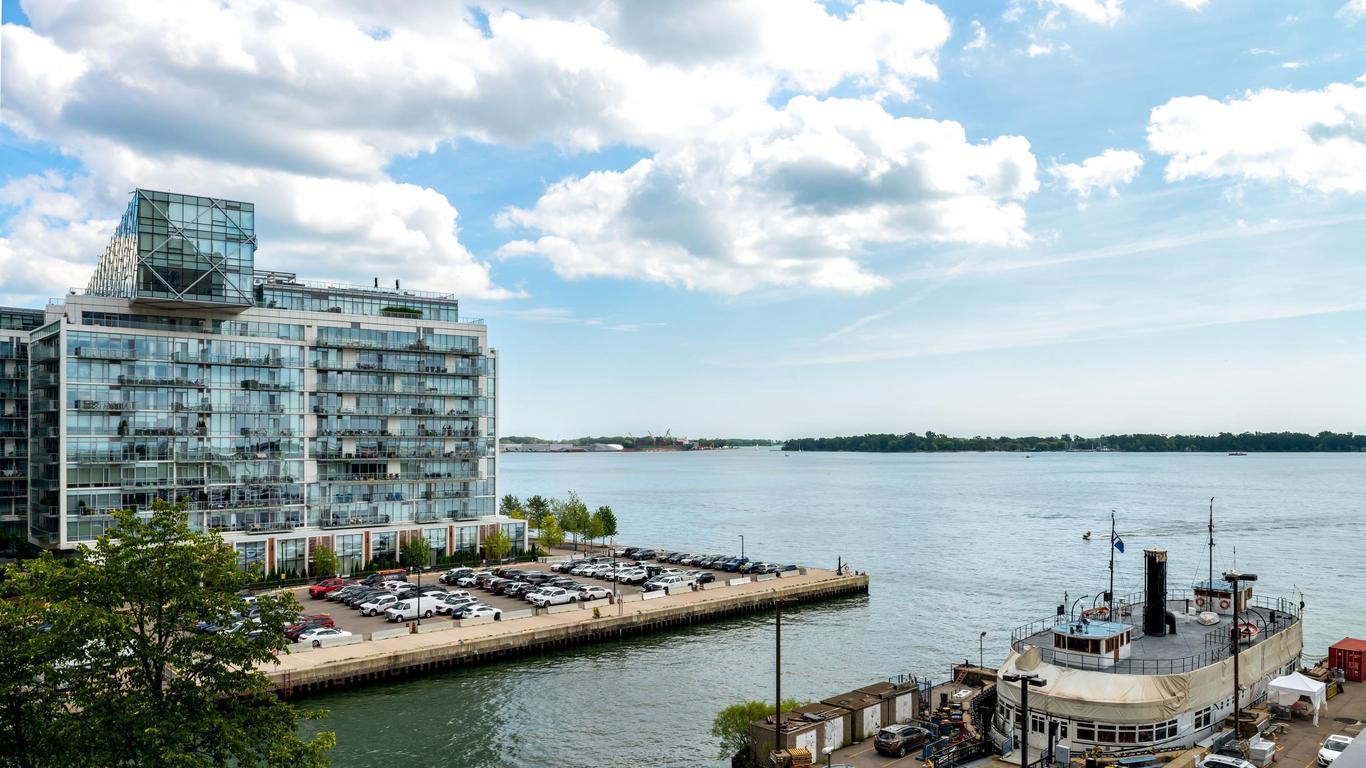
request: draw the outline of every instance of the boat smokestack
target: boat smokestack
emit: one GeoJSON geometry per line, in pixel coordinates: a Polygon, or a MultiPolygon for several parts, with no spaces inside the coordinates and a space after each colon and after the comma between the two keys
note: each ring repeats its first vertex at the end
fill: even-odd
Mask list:
{"type": "Polygon", "coordinates": [[[1145,604],[1143,622],[1143,630],[1146,635],[1155,636],[1165,636],[1167,632],[1166,582],[1167,570],[1167,554],[1165,550],[1149,549],[1145,551],[1145,604]]]}

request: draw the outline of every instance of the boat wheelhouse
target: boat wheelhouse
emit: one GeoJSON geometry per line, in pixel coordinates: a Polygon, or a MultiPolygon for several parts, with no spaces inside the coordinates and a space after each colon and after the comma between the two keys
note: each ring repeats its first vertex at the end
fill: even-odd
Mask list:
{"type": "Polygon", "coordinates": [[[1232,585],[1202,582],[1190,590],[1166,590],[1166,552],[1157,549],[1145,552],[1147,590],[1113,599],[1110,605],[1074,614],[1060,605],[1056,615],[1021,627],[1013,633],[1011,651],[1000,670],[1000,675],[1036,675],[1043,684],[1029,689],[1027,712],[1021,712],[1019,684],[998,684],[998,704],[991,728],[993,739],[1008,752],[1027,718],[1030,754],[1039,755],[1052,744],[1076,754],[1095,748],[1109,754],[1189,747],[1214,733],[1234,710],[1234,646],[1236,638],[1240,706],[1247,707],[1266,697],[1268,681],[1297,669],[1302,647],[1301,614],[1289,601],[1255,596],[1250,582],[1238,582],[1235,620],[1232,585]],[[1222,598],[1231,601],[1227,609],[1218,607],[1222,598]]]}

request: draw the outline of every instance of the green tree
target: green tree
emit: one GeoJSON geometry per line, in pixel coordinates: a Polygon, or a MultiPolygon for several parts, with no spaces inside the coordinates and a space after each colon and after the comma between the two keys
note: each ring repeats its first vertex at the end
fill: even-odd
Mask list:
{"type": "Polygon", "coordinates": [[[510,494],[506,494],[501,500],[500,506],[502,514],[517,519],[527,519],[527,510],[517,496],[510,494]]]}
{"type": "Polygon", "coordinates": [[[486,555],[489,558],[500,562],[511,551],[512,545],[511,539],[500,528],[492,534],[486,537],[483,542],[486,555]]]}
{"type": "Polygon", "coordinates": [[[614,513],[610,506],[603,505],[597,508],[594,513],[594,517],[600,519],[602,527],[601,537],[605,538],[617,535],[618,531],[617,521],[614,513]]]}
{"type": "Polygon", "coordinates": [[[431,546],[423,536],[414,536],[402,545],[401,552],[402,563],[409,567],[425,567],[431,565],[432,551],[431,546]]]}
{"type": "Polygon", "coordinates": [[[551,502],[538,494],[530,497],[526,500],[525,506],[529,525],[534,528],[538,528],[543,527],[544,518],[551,514],[551,502]]]}
{"type": "Polygon", "coordinates": [[[544,547],[548,549],[560,546],[564,541],[565,535],[558,522],[553,516],[548,516],[539,531],[538,538],[539,543],[544,547]]]}
{"type": "Polygon", "coordinates": [[[577,551],[580,536],[587,533],[590,525],[591,517],[587,507],[579,498],[575,492],[571,491],[567,499],[559,505],[558,515],[560,526],[566,533],[573,534],[575,551],[577,551]]]}
{"type": "Polygon", "coordinates": [[[313,551],[312,575],[316,578],[325,578],[337,575],[340,569],[339,560],[334,550],[326,545],[318,545],[313,551]]]}
{"type": "Polygon", "coordinates": [[[6,567],[0,611],[6,661],[1,667],[0,764],[39,767],[63,765],[132,766],[324,766],[336,736],[325,732],[306,740],[298,736],[299,713],[270,692],[268,679],[258,669],[284,650],[283,625],[300,610],[292,595],[257,597],[262,632],[252,636],[245,632],[195,633],[200,620],[228,623],[242,603],[236,592],[246,580],[235,551],[216,534],[190,530],[184,507],[157,501],[148,516],[116,511],[111,529],[90,548],[60,561],[50,554],[6,567]]]}
{"type": "MultiPolygon", "coordinates": [[[[718,757],[726,759],[749,746],[749,727],[751,723],[768,717],[774,714],[773,701],[765,702],[751,700],[731,705],[722,710],[715,716],[711,729],[711,734],[718,739],[718,757]]],[[[805,704],[794,699],[783,699],[783,708],[786,713],[805,704]]],[[[766,755],[756,759],[761,764],[767,764],[766,755]]]]}
{"type": "Polygon", "coordinates": [[[605,527],[604,522],[600,516],[595,514],[590,516],[588,523],[583,532],[584,536],[589,542],[591,547],[594,541],[601,539],[604,535],[605,527]]]}

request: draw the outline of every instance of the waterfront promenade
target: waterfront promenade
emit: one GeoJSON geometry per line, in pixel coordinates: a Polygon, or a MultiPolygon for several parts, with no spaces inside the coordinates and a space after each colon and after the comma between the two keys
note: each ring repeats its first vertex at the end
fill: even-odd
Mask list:
{"type": "Polygon", "coordinates": [[[286,698],[326,689],[374,682],[582,644],[603,641],[772,609],[775,598],[790,599],[805,603],[867,593],[867,574],[837,574],[830,570],[810,568],[803,573],[733,585],[709,584],[707,589],[645,599],[638,593],[627,595],[616,605],[604,600],[559,607],[554,611],[477,624],[440,619],[423,620],[420,632],[404,633],[404,625],[377,624],[369,637],[346,638],[347,643],[316,648],[300,647],[279,656],[276,664],[262,666],[274,689],[286,698]]]}

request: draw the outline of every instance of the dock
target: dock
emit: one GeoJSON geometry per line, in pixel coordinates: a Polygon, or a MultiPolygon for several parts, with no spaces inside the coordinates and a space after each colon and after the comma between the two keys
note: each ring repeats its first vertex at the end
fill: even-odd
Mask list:
{"type": "Polygon", "coordinates": [[[645,598],[640,594],[627,595],[614,605],[605,600],[533,611],[529,608],[518,617],[506,616],[500,621],[462,622],[440,619],[422,621],[421,627],[398,627],[374,632],[371,637],[343,638],[344,643],[316,648],[296,647],[261,668],[278,694],[288,700],[328,690],[365,685],[535,654],[541,652],[614,640],[772,610],[776,599],[793,600],[801,605],[868,593],[868,574],[840,574],[830,570],[811,568],[778,578],[738,579],[736,584],[708,584],[705,589],[645,598]]]}

